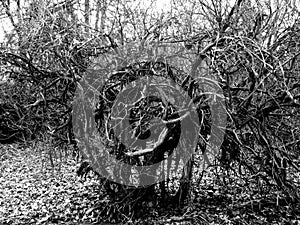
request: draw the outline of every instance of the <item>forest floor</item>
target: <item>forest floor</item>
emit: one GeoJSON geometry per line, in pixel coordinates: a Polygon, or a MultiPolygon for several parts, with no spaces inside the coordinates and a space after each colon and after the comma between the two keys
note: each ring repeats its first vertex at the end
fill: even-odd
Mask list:
{"type": "MultiPolygon", "coordinates": [[[[44,151],[47,147],[40,144],[31,148],[21,147],[11,145],[7,146],[0,146],[0,224],[4,225],[31,224],[105,224],[100,216],[92,212],[94,206],[102,202],[109,204],[109,199],[103,193],[96,177],[91,175],[84,180],[77,177],[76,172],[78,165],[70,156],[64,157],[60,160],[50,155],[48,151],[44,151]]],[[[163,209],[149,206],[146,213],[134,222],[129,218],[121,224],[247,224],[290,224],[295,225],[300,224],[300,204],[292,203],[283,197],[281,191],[269,191],[263,194],[252,188],[239,187],[235,185],[228,185],[206,182],[201,182],[198,187],[194,188],[192,198],[185,207],[180,210],[175,210],[171,208],[163,209]]],[[[215,180],[211,176],[207,179],[215,180]]]]}

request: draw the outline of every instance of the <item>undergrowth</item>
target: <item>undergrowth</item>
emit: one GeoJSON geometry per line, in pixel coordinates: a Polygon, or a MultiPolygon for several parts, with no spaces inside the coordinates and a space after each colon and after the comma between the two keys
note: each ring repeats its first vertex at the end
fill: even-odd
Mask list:
{"type": "Polygon", "coordinates": [[[54,150],[51,145],[40,142],[30,146],[0,145],[0,224],[107,224],[114,221],[123,224],[296,224],[300,224],[300,204],[285,197],[283,193],[274,187],[264,187],[262,183],[254,183],[259,181],[249,178],[248,182],[236,176],[229,179],[216,167],[212,167],[204,173],[201,180],[195,180],[190,198],[182,208],[162,207],[150,203],[142,206],[140,215],[123,214],[118,211],[118,205],[111,201],[105,192],[97,176],[91,170],[86,178],[77,177],[76,172],[79,165],[66,150],[60,153],[53,154],[54,150]],[[112,212],[119,216],[119,221],[113,220],[112,212]]]}

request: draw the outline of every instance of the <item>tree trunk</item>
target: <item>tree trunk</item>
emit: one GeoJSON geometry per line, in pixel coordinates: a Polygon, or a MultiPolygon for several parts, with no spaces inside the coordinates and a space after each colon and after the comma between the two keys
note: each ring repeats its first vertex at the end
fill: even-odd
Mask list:
{"type": "Polygon", "coordinates": [[[85,10],[84,14],[85,26],[86,24],[85,30],[88,35],[89,33],[90,17],[90,2],[89,0],[85,0],[84,5],[84,10],[85,10]]]}

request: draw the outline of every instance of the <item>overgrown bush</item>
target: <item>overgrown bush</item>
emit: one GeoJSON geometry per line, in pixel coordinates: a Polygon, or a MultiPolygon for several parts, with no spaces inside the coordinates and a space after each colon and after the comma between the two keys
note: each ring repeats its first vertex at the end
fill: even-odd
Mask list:
{"type": "MultiPolygon", "coordinates": [[[[231,174],[251,174],[251,178],[267,186],[274,186],[281,190],[294,201],[299,201],[299,176],[300,115],[299,47],[300,15],[298,9],[285,1],[279,2],[260,1],[249,2],[238,0],[230,8],[230,1],[218,1],[214,4],[185,0],[173,2],[173,9],[158,17],[142,8],[134,8],[129,4],[112,1],[103,7],[97,3],[98,20],[93,28],[90,23],[91,11],[87,3],[83,9],[84,23],[74,14],[80,10],[70,0],[58,5],[49,0],[40,5],[31,2],[25,12],[16,6],[17,13],[11,15],[8,1],[1,1],[2,8],[6,10],[8,19],[12,21],[15,31],[0,50],[0,73],[10,80],[0,83],[0,142],[27,141],[49,134],[53,142],[59,144],[76,145],[72,124],[72,115],[74,95],[79,81],[88,76],[92,69],[99,73],[100,78],[104,80],[120,69],[132,65],[133,60],[140,62],[145,60],[132,55],[135,47],[155,59],[159,55],[156,47],[174,43],[179,50],[176,54],[184,53],[185,60],[176,62],[176,67],[184,71],[198,82],[207,75],[222,89],[227,117],[226,126],[222,127],[225,136],[217,163],[221,165],[229,178],[231,174]],[[200,62],[206,62],[205,70],[199,69],[200,62]],[[101,18],[101,25],[96,26],[101,18]],[[128,16],[134,17],[128,21],[128,16]],[[24,14],[22,18],[18,13],[24,14]]],[[[100,181],[106,185],[106,190],[115,202],[128,203],[139,197],[147,199],[148,193],[154,193],[157,186],[161,185],[160,191],[165,189],[164,183],[154,185],[147,189],[118,191],[127,187],[109,182],[104,178],[100,181]]],[[[127,84],[120,74],[108,80],[107,92],[111,91],[112,97],[117,93],[114,87],[127,84]]],[[[128,160],[118,142],[110,141],[107,135],[101,137],[111,145],[114,153],[124,160],[128,160]]],[[[190,160],[188,166],[188,178],[183,189],[188,190],[196,170],[197,160],[190,160]]],[[[215,146],[209,146],[211,124],[206,119],[203,151],[215,146]]],[[[111,103],[99,99],[100,108],[95,109],[98,117],[96,122],[102,123],[105,112],[101,111],[111,103]]],[[[174,80],[186,81],[176,73],[174,80]]],[[[123,203],[123,211],[132,211],[123,203]]],[[[187,87],[187,92],[195,90],[187,87]]],[[[133,115],[132,124],[136,122],[133,115]]],[[[134,116],[140,117],[137,111],[134,116]]],[[[109,207],[108,212],[115,209],[109,207]]],[[[162,158],[160,154],[157,160],[162,158]]],[[[175,184],[172,179],[170,183],[175,184]]]]}

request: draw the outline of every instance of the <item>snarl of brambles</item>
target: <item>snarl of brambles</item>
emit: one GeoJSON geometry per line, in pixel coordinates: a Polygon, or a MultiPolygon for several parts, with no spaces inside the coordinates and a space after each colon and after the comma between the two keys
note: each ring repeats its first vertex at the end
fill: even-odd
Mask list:
{"type": "MultiPolygon", "coordinates": [[[[211,128],[211,112],[202,86],[190,76],[182,71],[163,62],[147,61],[133,64],[113,72],[101,89],[95,112],[95,117],[98,135],[103,147],[101,151],[105,151],[117,160],[113,168],[110,160],[101,161],[110,168],[109,173],[111,177],[118,178],[120,184],[113,182],[114,186],[120,186],[111,190],[111,185],[107,186],[109,194],[117,190],[114,196],[122,196],[122,193],[136,182],[137,186],[149,183],[153,187],[158,185],[159,188],[149,188],[155,192],[151,195],[158,197],[169,199],[168,194],[178,199],[185,196],[178,188],[179,182],[191,179],[190,172],[181,172],[185,166],[193,166],[190,161],[194,151],[201,149],[204,153],[211,128]],[[131,166],[131,170],[126,170],[126,166],[131,166]],[[177,194],[173,190],[178,190],[177,194]],[[127,186],[128,182],[132,185],[127,186]]],[[[98,155],[104,155],[103,152],[99,152],[98,155]]]]}
{"type": "Polygon", "coordinates": [[[131,65],[114,72],[102,88],[97,107],[95,116],[98,127],[99,134],[112,148],[110,152],[126,162],[135,165],[149,165],[158,163],[171,154],[176,147],[181,144],[179,140],[181,133],[181,122],[190,114],[188,106],[195,103],[195,111],[198,113],[196,122],[199,126],[199,134],[203,137],[208,135],[210,115],[209,107],[205,101],[205,95],[198,97],[202,90],[198,84],[192,78],[180,71],[162,62],[143,62],[131,65]],[[183,93],[189,98],[191,102],[184,102],[183,93]]]}

